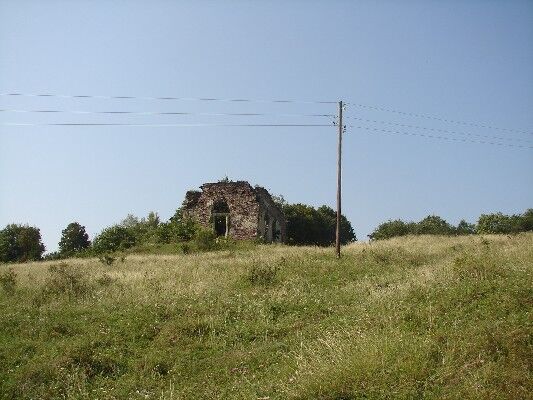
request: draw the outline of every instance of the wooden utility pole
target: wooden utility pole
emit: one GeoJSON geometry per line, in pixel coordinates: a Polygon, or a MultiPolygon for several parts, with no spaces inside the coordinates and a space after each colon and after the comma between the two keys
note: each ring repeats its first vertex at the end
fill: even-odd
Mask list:
{"type": "Polygon", "coordinates": [[[338,113],[338,157],[337,180],[337,198],[336,233],[336,257],[339,259],[341,255],[340,250],[340,234],[341,212],[341,170],[342,148],[342,139],[343,129],[344,129],[342,116],[343,108],[343,102],[339,100],[338,113]]]}

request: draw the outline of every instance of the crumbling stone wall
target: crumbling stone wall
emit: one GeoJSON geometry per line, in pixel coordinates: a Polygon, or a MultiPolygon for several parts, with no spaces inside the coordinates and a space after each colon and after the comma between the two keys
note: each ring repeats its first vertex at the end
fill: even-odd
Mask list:
{"type": "Polygon", "coordinates": [[[214,228],[213,212],[214,204],[223,201],[229,208],[228,226],[228,236],[238,240],[262,237],[267,241],[285,241],[285,235],[286,224],[283,212],[276,206],[267,190],[260,187],[253,188],[248,182],[242,181],[228,182],[207,183],[201,186],[201,191],[187,191],[183,205],[184,216],[192,218],[202,225],[207,228],[214,228]]]}
{"type": "Polygon", "coordinates": [[[285,242],[286,234],[286,220],[283,213],[276,204],[267,190],[257,185],[255,189],[260,206],[260,213],[258,223],[258,230],[259,234],[266,242],[285,242]]]}
{"type": "Polygon", "coordinates": [[[208,228],[213,226],[212,215],[212,211],[214,203],[221,200],[227,203],[229,210],[229,237],[236,239],[252,239],[256,237],[257,233],[257,221],[259,213],[259,207],[254,189],[246,182],[220,182],[218,183],[207,183],[201,186],[202,190],[199,195],[187,193],[186,200],[189,203],[184,204],[184,213],[188,216],[195,218],[200,224],[208,228]]]}

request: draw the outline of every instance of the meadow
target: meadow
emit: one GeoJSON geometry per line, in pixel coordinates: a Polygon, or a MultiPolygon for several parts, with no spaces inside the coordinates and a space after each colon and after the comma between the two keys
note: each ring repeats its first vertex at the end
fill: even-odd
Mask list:
{"type": "Polygon", "coordinates": [[[528,399],[533,391],[533,232],[514,235],[454,236],[410,236],[368,243],[354,243],[343,248],[343,258],[336,260],[332,248],[262,245],[211,252],[184,254],[128,254],[107,265],[96,259],[69,259],[61,261],[0,265],[0,399],[482,399],[528,399]]]}

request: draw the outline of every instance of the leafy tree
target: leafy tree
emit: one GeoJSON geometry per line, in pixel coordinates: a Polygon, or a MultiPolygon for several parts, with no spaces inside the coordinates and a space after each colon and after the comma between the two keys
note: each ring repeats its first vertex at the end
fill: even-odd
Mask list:
{"type": "Polygon", "coordinates": [[[283,195],[279,194],[281,195],[271,195],[272,199],[277,206],[281,209],[283,209],[288,203],[285,199],[283,195]]]}
{"type": "Polygon", "coordinates": [[[194,237],[196,233],[200,228],[194,220],[183,215],[183,211],[180,207],[170,219],[165,228],[170,242],[181,242],[190,240],[194,237]]]}
{"type": "Polygon", "coordinates": [[[483,214],[479,217],[477,225],[477,232],[483,234],[506,234],[516,232],[518,232],[520,228],[520,217],[514,216],[505,215],[500,212],[496,213],[490,214],[483,214]]]}
{"type": "Polygon", "coordinates": [[[533,208],[531,208],[527,210],[521,215],[520,222],[520,231],[533,231],[533,208]]]}
{"type": "Polygon", "coordinates": [[[126,218],[121,221],[119,225],[127,229],[134,238],[137,244],[146,243],[154,243],[158,241],[158,228],[160,224],[160,218],[156,212],[151,211],[146,218],[139,218],[129,213],[126,218]]]}
{"type": "Polygon", "coordinates": [[[371,240],[379,240],[388,239],[393,237],[402,236],[414,233],[414,228],[412,222],[411,225],[403,221],[398,219],[399,220],[390,220],[381,224],[369,235],[368,235],[371,240]]]}
{"type": "Polygon", "coordinates": [[[460,221],[457,227],[454,227],[439,216],[432,215],[425,218],[418,223],[410,222],[407,223],[400,220],[390,221],[381,224],[369,235],[370,239],[386,239],[397,236],[401,236],[409,234],[460,235],[465,235],[478,233],[483,234],[505,234],[529,231],[533,231],[533,209],[529,209],[520,215],[505,215],[500,212],[491,214],[483,214],[479,217],[477,225],[469,223],[464,220],[460,221]]]}
{"type": "Polygon", "coordinates": [[[320,227],[317,220],[314,216],[314,211],[313,207],[302,204],[292,204],[284,207],[284,212],[287,223],[287,242],[290,244],[300,245],[307,244],[313,244],[318,245],[318,241],[316,239],[319,235],[320,227]]]}
{"type": "MultiPolygon", "coordinates": [[[[330,206],[323,205],[316,210],[320,215],[323,220],[323,226],[328,229],[323,231],[328,233],[323,237],[322,243],[325,245],[331,244],[334,240],[336,233],[336,219],[337,213],[330,206]]],[[[340,240],[341,244],[344,244],[355,241],[357,240],[352,226],[349,220],[341,213],[340,222],[340,240]]]]}
{"type": "Polygon", "coordinates": [[[93,241],[93,248],[96,253],[114,252],[114,251],[127,249],[135,245],[136,241],[135,237],[128,228],[120,225],[114,225],[103,230],[93,241]]]}
{"type": "Polygon", "coordinates": [[[77,222],[72,222],[62,231],[62,235],[59,244],[59,252],[63,255],[71,255],[84,249],[88,248],[90,246],[90,242],[84,226],[82,226],[77,222]]]}
{"type": "Polygon", "coordinates": [[[454,228],[447,222],[442,218],[435,215],[431,215],[426,217],[416,224],[416,233],[419,234],[442,235],[449,235],[454,232],[454,228]]]}
{"type": "MultiPolygon", "coordinates": [[[[289,244],[300,245],[312,245],[325,246],[330,245],[335,242],[336,219],[336,212],[329,207],[323,206],[316,209],[311,206],[303,204],[286,204],[283,209],[287,223],[287,236],[289,244]]],[[[345,216],[341,215],[340,238],[343,244],[356,240],[352,226],[345,216]]]]}
{"type": "Polygon", "coordinates": [[[379,225],[368,237],[372,240],[388,239],[394,237],[416,234],[449,235],[455,233],[455,228],[439,216],[430,215],[418,222],[405,222],[401,220],[390,220],[379,225]]]}
{"type": "Polygon", "coordinates": [[[475,224],[473,224],[469,223],[464,220],[461,220],[455,229],[455,233],[458,235],[468,235],[475,234],[476,232],[476,228],[475,224]]]}
{"type": "Polygon", "coordinates": [[[2,230],[0,230],[0,262],[22,262],[30,260],[40,260],[45,250],[45,247],[42,242],[39,228],[31,227],[27,225],[9,224],[2,230]]]}

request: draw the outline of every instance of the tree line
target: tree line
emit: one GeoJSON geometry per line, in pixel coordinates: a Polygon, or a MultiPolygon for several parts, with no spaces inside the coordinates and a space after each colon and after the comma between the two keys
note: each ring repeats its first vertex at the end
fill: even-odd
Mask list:
{"type": "MultiPolygon", "coordinates": [[[[168,221],[162,222],[157,213],[151,212],[144,218],[139,218],[130,214],[123,221],[103,229],[91,242],[84,226],[77,222],[70,223],[62,232],[58,251],[43,256],[45,248],[41,238],[40,230],[36,227],[26,225],[10,224],[0,231],[0,262],[22,262],[34,260],[95,256],[138,248],[142,246],[150,246],[180,244],[184,252],[188,249],[208,250],[214,248],[217,239],[213,232],[199,225],[190,219],[184,218],[180,208],[168,221]]],[[[293,245],[311,245],[326,246],[334,242],[336,215],[334,210],[326,206],[316,208],[302,204],[288,204],[284,201],[278,205],[284,210],[287,220],[287,243],[293,245]]],[[[341,241],[345,243],[356,240],[352,226],[345,216],[342,216],[341,231],[341,241]]]]}
{"type": "Polygon", "coordinates": [[[533,231],[533,209],[528,209],[523,214],[507,215],[500,212],[489,214],[482,214],[478,219],[476,224],[469,223],[462,219],[457,226],[454,226],[439,216],[433,215],[428,216],[418,222],[405,222],[399,219],[395,220],[390,220],[381,224],[368,236],[372,240],[388,239],[394,237],[409,235],[420,235],[424,234],[435,235],[460,235],[483,234],[512,234],[529,231],[533,231]]]}
{"type": "MultiPolygon", "coordinates": [[[[62,232],[58,251],[50,253],[43,257],[46,248],[42,242],[40,231],[37,227],[17,224],[10,224],[0,231],[0,262],[23,262],[33,260],[94,256],[147,246],[180,244],[183,251],[192,247],[201,250],[213,249],[216,239],[215,234],[183,216],[180,208],[168,221],[162,222],[156,212],[150,212],[144,219],[129,215],[119,223],[106,228],[91,241],[83,225],[77,222],[70,223],[62,232]]],[[[475,225],[463,220],[455,227],[439,216],[431,215],[418,222],[405,222],[401,220],[390,220],[379,225],[368,237],[372,240],[386,239],[399,236],[428,234],[435,235],[502,234],[510,234],[527,231],[533,231],[533,209],[529,209],[521,215],[507,215],[499,213],[481,215],[475,225]]],[[[317,208],[303,204],[289,204],[281,196],[273,198],[283,210],[287,221],[287,245],[305,245],[328,246],[334,244],[336,225],[336,213],[331,207],[321,206],[317,208]]],[[[341,214],[340,238],[342,245],[357,240],[351,222],[341,214]]]]}

